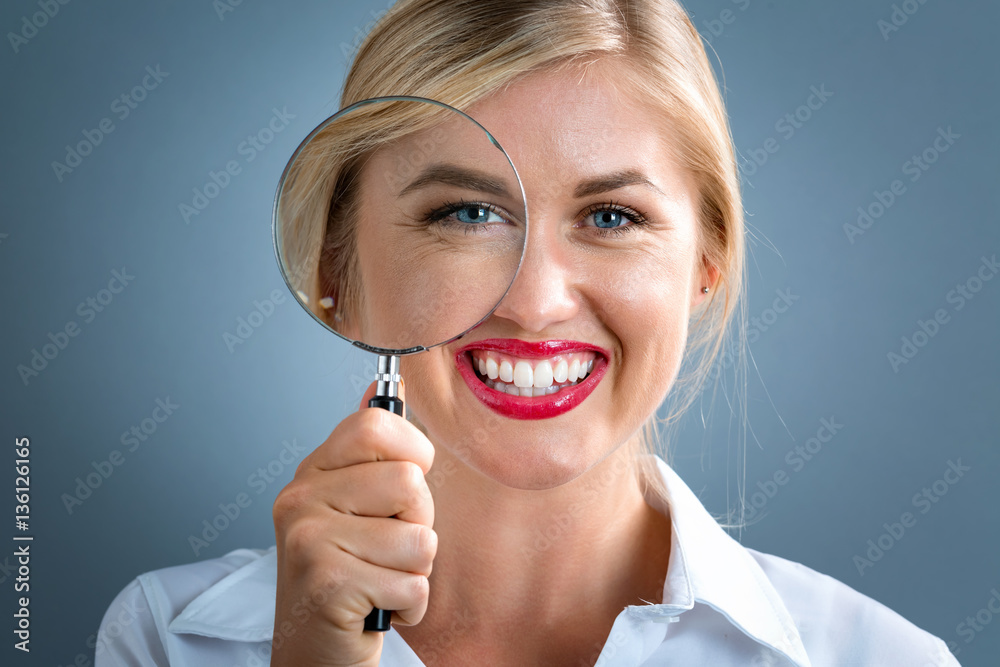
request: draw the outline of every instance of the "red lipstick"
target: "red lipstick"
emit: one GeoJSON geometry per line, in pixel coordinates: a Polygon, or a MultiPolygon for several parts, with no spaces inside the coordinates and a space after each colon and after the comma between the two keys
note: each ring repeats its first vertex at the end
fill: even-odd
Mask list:
{"type": "Polygon", "coordinates": [[[532,342],[515,339],[487,339],[467,344],[457,351],[455,359],[458,370],[476,398],[493,411],[505,417],[516,419],[545,419],[558,416],[576,407],[591,394],[606,373],[610,352],[602,348],[577,341],[565,340],[555,340],[532,342]],[[514,396],[487,386],[478,377],[473,367],[471,354],[473,350],[494,351],[521,358],[543,358],[565,353],[592,351],[597,353],[593,369],[585,379],[552,395],[533,397],[514,396]]]}

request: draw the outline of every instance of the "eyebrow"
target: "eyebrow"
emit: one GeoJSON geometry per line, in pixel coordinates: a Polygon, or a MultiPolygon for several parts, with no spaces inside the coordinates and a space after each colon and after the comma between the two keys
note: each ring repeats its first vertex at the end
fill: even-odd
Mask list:
{"type": "Polygon", "coordinates": [[[505,183],[484,172],[445,164],[432,165],[423,171],[400,192],[400,196],[433,184],[445,184],[488,193],[493,195],[506,197],[510,196],[505,183]]]}
{"type": "Polygon", "coordinates": [[[582,182],[575,188],[574,195],[578,199],[633,185],[642,185],[650,188],[662,195],[667,196],[664,192],[638,170],[627,169],[582,182]]]}

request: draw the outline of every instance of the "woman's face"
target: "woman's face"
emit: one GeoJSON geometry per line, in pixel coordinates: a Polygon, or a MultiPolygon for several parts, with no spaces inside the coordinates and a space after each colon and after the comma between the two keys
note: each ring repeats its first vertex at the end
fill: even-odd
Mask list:
{"type": "MultiPolygon", "coordinates": [[[[484,475],[514,488],[537,489],[561,485],[584,473],[633,436],[662,401],[676,377],[685,344],[690,310],[704,298],[700,288],[713,284],[717,273],[706,268],[699,251],[698,198],[695,182],[672,158],[671,143],[675,140],[661,116],[613,87],[614,71],[600,62],[589,76],[575,70],[536,73],[473,106],[468,113],[492,132],[517,167],[527,199],[530,223],[522,265],[507,295],[489,318],[457,342],[402,359],[408,407],[434,443],[484,475]],[[587,375],[572,382],[575,369],[587,375]]],[[[361,266],[378,267],[379,239],[363,233],[357,238],[361,266]]],[[[366,303],[368,321],[407,320],[398,303],[384,310],[373,300],[366,303]]],[[[470,191],[462,199],[505,207],[495,194],[470,191]]],[[[367,285],[392,279],[373,268],[364,272],[367,285]]]]}

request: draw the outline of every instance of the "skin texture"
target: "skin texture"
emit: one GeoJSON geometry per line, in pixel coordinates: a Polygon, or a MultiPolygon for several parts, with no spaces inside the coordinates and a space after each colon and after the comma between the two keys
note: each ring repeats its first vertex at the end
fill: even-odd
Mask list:
{"type": "MultiPolygon", "coordinates": [[[[448,225],[427,223],[428,214],[462,202],[483,200],[484,191],[424,177],[430,169],[446,165],[450,170],[470,173],[503,187],[506,194],[489,193],[487,201],[510,218],[523,218],[524,205],[515,171],[504,154],[490,144],[487,133],[468,119],[451,111],[439,114],[441,124],[410,135],[376,152],[367,160],[360,177],[357,237],[359,276],[365,299],[361,310],[360,337],[366,344],[396,349],[441,343],[464,331],[486,316],[501,298],[515,274],[524,244],[524,225],[500,224],[475,225],[476,233],[467,233],[471,226],[456,220],[448,225]]],[[[420,108],[426,113],[441,109],[427,103],[408,103],[405,109],[420,108]]],[[[488,217],[502,223],[502,218],[491,210],[488,217]]]]}
{"type": "MultiPolygon", "coordinates": [[[[367,600],[409,604],[393,624],[425,664],[593,664],[623,606],[661,601],[670,545],[670,520],[646,504],[631,470],[629,442],[667,394],[680,367],[690,313],[705,297],[700,288],[714,285],[719,273],[704,262],[699,247],[697,182],[672,159],[670,131],[662,116],[616,89],[614,65],[602,60],[589,68],[534,73],[470,109],[469,114],[492,131],[517,166],[531,210],[526,253],[518,276],[500,306],[477,328],[455,343],[402,359],[410,422],[373,416],[366,409],[345,419],[323,445],[307,458],[274,506],[279,548],[279,594],[276,628],[289,614],[291,602],[319,580],[318,570],[348,573],[334,585],[328,608],[300,636],[301,652],[277,657],[271,664],[377,664],[381,638],[357,631],[367,600]],[[592,394],[573,410],[550,419],[523,421],[497,416],[473,396],[454,363],[456,349],[486,338],[577,339],[610,351],[607,373],[592,394]],[[625,233],[601,235],[592,212],[607,211],[611,202],[639,211],[648,221],[625,233]],[[625,171],[649,181],[578,196],[581,184],[625,171]],[[434,542],[417,549],[397,524],[433,525],[434,542]],[[411,460],[410,477],[375,474],[370,468],[411,460]],[[375,506],[379,493],[399,498],[403,521],[358,517],[390,517],[397,506],[375,506]],[[406,570],[409,579],[383,577],[371,563],[406,570]],[[375,460],[361,473],[343,466],[375,460]],[[344,660],[321,659],[334,646],[344,660]],[[413,579],[426,576],[426,589],[413,579]]],[[[384,321],[388,312],[369,312],[366,322],[384,321]]]]}

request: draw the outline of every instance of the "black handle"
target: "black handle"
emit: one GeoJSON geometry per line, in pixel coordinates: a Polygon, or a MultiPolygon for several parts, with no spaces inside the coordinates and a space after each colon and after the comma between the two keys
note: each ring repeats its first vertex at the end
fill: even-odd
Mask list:
{"type": "Polygon", "coordinates": [[[376,396],[369,400],[368,407],[376,407],[385,409],[399,416],[403,416],[403,401],[397,397],[376,396]]]}
{"type": "MultiPolygon", "coordinates": [[[[390,630],[391,611],[373,608],[372,612],[365,618],[364,629],[366,631],[384,632],[390,630]]],[[[403,416],[403,401],[396,397],[392,397],[376,396],[369,400],[368,407],[376,407],[388,410],[400,416],[403,416]]]]}

